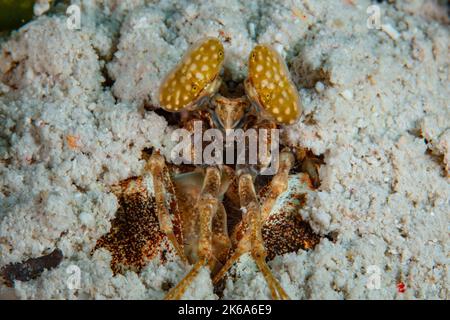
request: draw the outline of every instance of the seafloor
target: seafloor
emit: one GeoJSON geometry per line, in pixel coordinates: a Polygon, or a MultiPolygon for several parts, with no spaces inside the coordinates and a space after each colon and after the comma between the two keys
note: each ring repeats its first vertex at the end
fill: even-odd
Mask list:
{"type": "MultiPolygon", "coordinates": [[[[170,146],[169,134],[175,127],[148,107],[157,105],[155,97],[159,83],[191,43],[204,36],[221,37],[226,50],[225,75],[229,80],[240,81],[245,77],[247,56],[256,43],[270,43],[283,54],[301,96],[304,111],[299,123],[284,129],[286,142],[307,148],[325,158],[320,170],[321,187],[311,195],[300,213],[316,232],[333,236],[322,240],[313,250],[294,252],[277,257],[268,264],[289,295],[295,299],[449,299],[449,225],[450,203],[449,169],[450,153],[449,35],[447,14],[433,2],[416,0],[375,3],[359,0],[311,1],[307,0],[271,1],[218,0],[198,1],[88,1],[71,1],[81,6],[81,30],[68,29],[63,9],[45,14],[0,40],[0,267],[44,255],[59,247],[64,257],[60,265],[29,281],[15,281],[13,289],[0,284],[3,297],[34,298],[104,299],[117,298],[158,299],[164,296],[168,282],[175,283],[189,270],[176,261],[163,264],[153,261],[139,273],[131,272],[113,275],[110,265],[111,255],[104,249],[93,251],[97,240],[109,230],[119,203],[107,187],[121,180],[141,173],[145,162],[142,158],[142,149],[155,147],[165,153],[170,146]],[[369,28],[367,8],[374,3],[380,8],[380,28],[369,28]],[[75,288],[67,284],[72,264],[80,269],[81,283],[75,288]]],[[[243,257],[234,270],[237,276],[226,281],[222,297],[234,299],[270,298],[269,292],[262,276],[248,257],[243,257]]],[[[184,297],[215,299],[208,269],[204,269],[184,297]]]]}

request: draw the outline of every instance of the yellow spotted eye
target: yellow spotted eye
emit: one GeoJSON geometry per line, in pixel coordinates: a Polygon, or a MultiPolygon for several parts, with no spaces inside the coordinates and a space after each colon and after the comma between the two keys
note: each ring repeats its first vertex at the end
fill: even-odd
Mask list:
{"type": "Polygon", "coordinates": [[[175,112],[191,107],[195,107],[197,102],[205,96],[212,94],[211,90],[215,88],[213,84],[217,81],[224,58],[224,48],[221,42],[216,38],[206,38],[201,40],[189,48],[179,63],[173,68],[162,82],[159,91],[159,103],[162,108],[168,111],[175,112]]]}
{"type": "Polygon", "coordinates": [[[246,81],[246,87],[248,96],[256,103],[267,117],[279,123],[286,124],[292,124],[297,120],[302,111],[298,92],[294,84],[291,80],[286,66],[280,55],[274,49],[267,45],[257,45],[250,54],[249,58],[248,77],[246,81]]]}

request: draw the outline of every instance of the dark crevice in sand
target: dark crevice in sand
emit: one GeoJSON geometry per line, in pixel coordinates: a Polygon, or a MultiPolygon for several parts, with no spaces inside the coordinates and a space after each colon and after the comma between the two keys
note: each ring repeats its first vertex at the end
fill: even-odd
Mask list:
{"type": "Polygon", "coordinates": [[[36,258],[31,258],[23,262],[19,263],[15,263],[9,264],[0,269],[0,279],[4,279],[3,280],[7,286],[12,287],[15,280],[24,281],[28,281],[37,278],[43,271],[55,268],[60,264],[63,259],[63,255],[61,250],[55,249],[52,253],[36,258]]]}

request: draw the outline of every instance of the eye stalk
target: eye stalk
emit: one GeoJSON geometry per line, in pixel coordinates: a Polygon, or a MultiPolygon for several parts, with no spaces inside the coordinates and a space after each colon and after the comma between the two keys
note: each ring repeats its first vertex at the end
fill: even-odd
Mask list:
{"type": "Polygon", "coordinates": [[[168,74],[162,82],[159,91],[159,105],[168,112],[178,112],[182,110],[190,110],[196,108],[199,101],[206,97],[210,97],[216,93],[220,85],[220,80],[219,75],[224,58],[224,47],[218,38],[204,38],[189,48],[181,60],[168,74]]]}
{"type": "Polygon", "coordinates": [[[221,94],[216,94],[211,103],[214,108],[214,112],[215,118],[214,120],[218,122],[218,127],[224,129],[233,129],[239,125],[245,114],[250,104],[249,100],[245,97],[235,98],[226,98],[220,95],[221,94]]]}
{"type": "Polygon", "coordinates": [[[288,70],[281,56],[271,47],[267,45],[257,45],[252,51],[249,56],[248,66],[248,77],[245,82],[245,86],[246,92],[251,101],[256,104],[261,111],[263,116],[280,124],[292,124],[297,121],[302,111],[299,94],[294,84],[290,78],[288,70]]]}

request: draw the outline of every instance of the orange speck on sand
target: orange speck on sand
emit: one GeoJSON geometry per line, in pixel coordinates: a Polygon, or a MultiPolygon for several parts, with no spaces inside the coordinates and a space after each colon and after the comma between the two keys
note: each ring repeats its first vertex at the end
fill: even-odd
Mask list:
{"type": "Polygon", "coordinates": [[[306,21],[307,20],[307,16],[301,11],[299,9],[294,7],[293,9],[292,7],[292,12],[295,17],[297,17],[303,21],[306,21]]]}
{"type": "Polygon", "coordinates": [[[69,148],[73,150],[78,148],[79,147],[78,142],[79,140],[79,136],[69,135],[68,135],[66,139],[68,144],[69,148]]]}
{"type": "Polygon", "coordinates": [[[406,285],[402,282],[399,282],[397,285],[397,291],[400,293],[404,293],[406,289],[406,285]]]}
{"type": "Polygon", "coordinates": [[[224,37],[225,42],[229,42],[231,41],[231,37],[230,34],[227,33],[223,30],[219,30],[219,34],[223,39],[224,37]]]}

